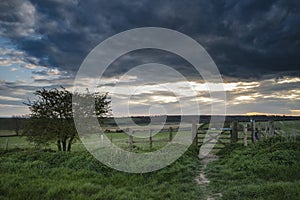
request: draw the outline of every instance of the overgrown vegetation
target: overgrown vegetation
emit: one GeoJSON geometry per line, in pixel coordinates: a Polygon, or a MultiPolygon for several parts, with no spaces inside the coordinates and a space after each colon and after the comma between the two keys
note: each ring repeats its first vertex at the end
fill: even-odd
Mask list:
{"type": "Polygon", "coordinates": [[[207,169],[208,177],[211,181],[210,188],[216,192],[219,192],[223,193],[223,199],[268,199],[272,200],[277,199],[283,199],[296,200],[300,199],[300,138],[298,137],[294,138],[294,139],[282,137],[274,137],[258,143],[251,145],[246,148],[239,144],[226,147],[217,154],[220,156],[219,160],[210,164],[207,169]]]}
{"type": "Polygon", "coordinates": [[[86,151],[65,153],[63,152],[41,152],[16,150],[6,151],[1,151],[0,164],[0,199],[101,199],[134,199],[176,199],[180,200],[185,199],[198,199],[201,195],[200,188],[195,184],[194,177],[198,174],[199,164],[196,148],[190,148],[181,158],[171,165],[163,169],[156,172],[144,174],[130,174],[116,171],[101,164],[86,151]]]}
{"type": "Polygon", "coordinates": [[[110,109],[110,100],[108,100],[107,93],[102,94],[96,93],[89,93],[88,91],[85,93],[72,93],[61,86],[60,90],[55,88],[48,90],[43,88],[34,92],[35,98],[34,100],[28,100],[28,103],[24,103],[29,107],[30,113],[30,118],[26,124],[23,131],[23,135],[27,136],[28,140],[38,145],[46,145],[50,143],[56,143],[58,151],[71,151],[71,147],[72,145],[78,137],[73,118],[73,112],[72,108],[76,111],[76,115],[82,117],[83,119],[88,118],[91,116],[97,116],[98,118],[102,118],[106,116],[110,109]],[[73,98],[77,100],[77,104],[71,102],[73,98]],[[87,99],[94,101],[95,105],[91,104],[87,99]]]}
{"type": "MultiPolygon", "coordinates": [[[[1,173],[0,184],[0,199],[200,199],[205,196],[200,186],[195,183],[195,177],[199,176],[200,163],[197,157],[197,149],[192,147],[178,160],[168,167],[153,173],[141,174],[130,174],[116,171],[100,163],[88,153],[79,141],[74,145],[76,152],[54,152],[55,144],[34,151],[33,146],[26,141],[24,137],[1,137],[0,142],[0,167],[1,173]],[[8,151],[4,151],[7,139],[9,139],[8,151]]],[[[246,147],[239,143],[227,146],[218,152],[220,159],[208,165],[206,170],[210,183],[206,192],[210,194],[222,192],[224,199],[274,199],[300,199],[300,138],[294,133],[284,137],[275,137],[252,144],[246,147]]],[[[105,134],[117,145],[128,150],[128,136],[123,133],[110,132],[105,134]]],[[[137,143],[133,145],[134,152],[149,152],[149,143],[137,143]]],[[[154,139],[164,139],[169,137],[168,132],[156,134],[154,139]]],[[[165,143],[153,143],[153,150],[159,149],[165,143]]],[[[135,137],[135,141],[143,140],[135,137]]]]}

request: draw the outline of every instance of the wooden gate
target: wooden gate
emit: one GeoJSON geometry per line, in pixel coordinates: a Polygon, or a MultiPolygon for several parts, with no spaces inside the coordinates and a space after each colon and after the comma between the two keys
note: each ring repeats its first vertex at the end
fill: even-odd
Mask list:
{"type": "Polygon", "coordinates": [[[235,143],[240,142],[247,146],[249,140],[253,143],[260,140],[264,138],[271,137],[277,134],[278,129],[274,125],[274,121],[270,121],[264,122],[268,125],[265,127],[261,127],[260,125],[256,125],[255,121],[243,122],[234,121],[232,122],[224,122],[224,126],[220,127],[220,125],[216,124],[214,129],[214,125],[207,123],[202,124],[198,127],[196,136],[193,143],[200,147],[206,144],[215,144],[214,149],[223,149],[226,145],[235,143]]]}
{"type": "Polygon", "coordinates": [[[231,143],[232,137],[232,129],[233,128],[224,126],[223,128],[217,128],[209,127],[209,123],[205,123],[205,124],[200,125],[197,132],[197,136],[195,139],[198,146],[200,147],[206,144],[215,144],[214,149],[220,149],[224,147],[226,145],[231,143]]]}

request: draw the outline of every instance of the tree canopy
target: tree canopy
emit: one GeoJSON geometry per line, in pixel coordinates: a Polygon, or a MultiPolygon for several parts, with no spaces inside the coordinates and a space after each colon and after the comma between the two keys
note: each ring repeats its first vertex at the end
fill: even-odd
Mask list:
{"type": "MultiPolygon", "coordinates": [[[[59,89],[50,89],[48,90],[44,88],[34,92],[35,100],[28,100],[26,104],[31,112],[30,119],[25,128],[23,134],[27,136],[28,140],[39,145],[46,145],[52,143],[56,143],[58,151],[70,151],[72,144],[77,140],[78,136],[73,120],[72,103],[72,96],[76,95],[82,99],[91,98],[95,99],[95,106],[93,106],[93,112],[97,117],[102,118],[106,117],[109,113],[110,109],[110,101],[108,98],[107,93],[102,94],[98,93],[72,93],[64,88],[62,87],[59,89]]],[[[81,111],[83,116],[90,114],[86,105],[77,105],[77,110],[81,111]]]]}

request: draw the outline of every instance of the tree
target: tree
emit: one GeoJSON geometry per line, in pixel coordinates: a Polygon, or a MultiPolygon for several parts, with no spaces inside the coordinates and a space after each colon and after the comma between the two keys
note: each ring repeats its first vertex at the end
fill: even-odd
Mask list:
{"type": "Polygon", "coordinates": [[[23,118],[22,116],[17,115],[13,115],[12,117],[14,121],[14,126],[15,132],[17,136],[20,135],[21,126],[21,122],[23,118]]]}
{"type": "MultiPolygon", "coordinates": [[[[40,145],[47,145],[51,143],[55,142],[59,151],[71,151],[71,147],[78,137],[78,135],[74,123],[73,119],[72,106],[72,96],[75,95],[81,98],[95,98],[95,113],[97,117],[103,118],[109,113],[110,107],[109,108],[110,102],[106,94],[92,93],[85,94],[75,93],[73,94],[64,88],[62,86],[60,89],[56,89],[56,88],[48,90],[44,89],[38,90],[34,93],[36,99],[32,101],[28,100],[28,103],[25,103],[29,108],[31,112],[29,121],[26,125],[24,131],[24,135],[26,135],[29,141],[34,142],[40,145]]],[[[82,106],[82,110],[84,110],[86,106],[82,106]]]]}

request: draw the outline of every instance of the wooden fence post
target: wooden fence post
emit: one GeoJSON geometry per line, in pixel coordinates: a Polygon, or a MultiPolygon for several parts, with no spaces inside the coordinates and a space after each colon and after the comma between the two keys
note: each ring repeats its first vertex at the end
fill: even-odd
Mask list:
{"type": "Polygon", "coordinates": [[[244,146],[247,146],[248,144],[248,137],[247,132],[248,132],[247,128],[247,124],[248,123],[244,124],[243,128],[244,138],[244,146]]]}
{"type": "Polygon", "coordinates": [[[173,138],[173,128],[171,126],[169,129],[169,142],[171,142],[173,138]]]}
{"type": "Polygon", "coordinates": [[[268,123],[265,123],[265,127],[264,134],[265,138],[268,138],[270,136],[268,135],[269,129],[268,131],[269,128],[268,123]]]}
{"type": "Polygon", "coordinates": [[[133,130],[131,129],[129,129],[129,147],[131,151],[133,147],[133,130]]]}
{"type": "Polygon", "coordinates": [[[255,143],[256,142],[255,131],[255,121],[253,120],[251,120],[251,134],[252,142],[255,143]]]}
{"type": "Polygon", "coordinates": [[[233,122],[232,123],[231,138],[231,143],[236,143],[238,140],[238,121],[235,121],[233,122]]]}
{"type": "Polygon", "coordinates": [[[192,124],[192,134],[193,144],[197,146],[198,146],[198,138],[197,129],[197,125],[194,121],[192,124]]]}
{"type": "Polygon", "coordinates": [[[153,144],[152,135],[152,130],[150,128],[149,132],[150,136],[149,139],[150,151],[152,148],[152,142],[153,144]]]}
{"type": "Polygon", "coordinates": [[[270,136],[274,136],[275,129],[274,125],[274,121],[269,121],[269,132],[270,136]]]}
{"type": "Polygon", "coordinates": [[[259,122],[256,130],[257,130],[257,139],[260,140],[261,140],[261,125],[259,122]]]}

